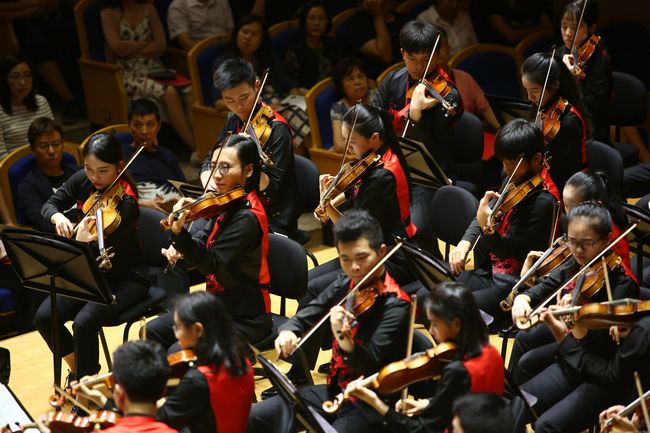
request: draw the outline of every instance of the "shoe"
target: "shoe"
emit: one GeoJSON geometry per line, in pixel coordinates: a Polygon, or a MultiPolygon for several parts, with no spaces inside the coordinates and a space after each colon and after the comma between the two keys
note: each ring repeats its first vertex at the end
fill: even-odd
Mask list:
{"type": "Polygon", "coordinates": [[[318,368],[318,373],[327,374],[329,374],[330,370],[330,363],[322,363],[318,368]]]}
{"type": "Polygon", "coordinates": [[[193,152],[190,157],[190,162],[193,166],[198,167],[199,167],[202,165],[203,159],[197,152],[193,152]]]}
{"type": "MultiPolygon", "coordinates": [[[[301,374],[295,372],[292,367],[287,374],[287,376],[291,381],[294,385],[298,386],[305,385],[308,379],[301,374]]],[[[274,387],[270,387],[270,388],[263,390],[260,396],[262,400],[265,400],[272,397],[276,396],[278,393],[274,387]]]]}
{"type": "Polygon", "coordinates": [[[69,370],[65,380],[65,384],[63,388],[68,393],[71,389],[71,383],[77,380],[76,374],[69,370]]]}

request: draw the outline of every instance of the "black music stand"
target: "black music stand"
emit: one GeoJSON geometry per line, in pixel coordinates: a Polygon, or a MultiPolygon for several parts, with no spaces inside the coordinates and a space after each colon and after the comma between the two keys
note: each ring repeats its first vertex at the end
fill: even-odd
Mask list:
{"type": "Polygon", "coordinates": [[[200,186],[180,181],[167,179],[168,184],[169,183],[184,197],[195,199],[203,195],[203,188],[200,186]]]}
{"type": "Polygon", "coordinates": [[[429,188],[436,189],[446,185],[451,185],[452,183],[435,159],[431,152],[424,143],[404,137],[398,137],[398,143],[409,167],[412,183],[429,188]]]}
{"type": "Polygon", "coordinates": [[[100,304],[109,305],[115,300],[96,262],[96,258],[88,244],[51,234],[13,228],[5,225],[0,225],[0,239],[3,243],[14,270],[21,280],[25,288],[48,292],[50,296],[52,313],[51,322],[53,337],[54,379],[56,386],[60,385],[61,367],[61,359],[59,343],[59,333],[57,332],[58,316],[56,300],[57,295],[100,304]]]}
{"type": "Polygon", "coordinates": [[[336,433],[336,431],[326,419],[299,397],[295,386],[282,371],[281,371],[263,355],[258,353],[256,356],[266,373],[266,375],[272,385],[278,392],[278,394],[294,411],[296,419],[303,425],[308,432],[313,433],[336,433]]]}

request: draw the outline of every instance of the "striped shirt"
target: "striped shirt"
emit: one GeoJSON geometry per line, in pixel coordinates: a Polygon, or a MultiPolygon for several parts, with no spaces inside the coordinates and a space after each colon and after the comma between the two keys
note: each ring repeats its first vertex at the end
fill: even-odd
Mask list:
{"type": "Polygon", "coordinates": [[[42,95],[36,95],[37,111],[29,111],[25,106],[19,107],[12,106],[14,113],[10,115],[0,108],[0,159],[4,158],[7,154],[20,147],[28,143],[27,136],[27,132],[30,125],[36,118],[43,116],[53,118],[53,114],[47,101],[42,95]]]}

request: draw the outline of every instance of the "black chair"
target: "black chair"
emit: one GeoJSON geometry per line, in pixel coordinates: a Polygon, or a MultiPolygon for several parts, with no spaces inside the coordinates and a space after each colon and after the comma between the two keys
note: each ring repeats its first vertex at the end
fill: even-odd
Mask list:
{"type": "Polygon", "coordinates": [[[624,167],[622,155],[613,148],[599,141],[593,140],[587,143],[586,147],[587,165],[593,171],[603,171],[607,176],[609,181],[616,191],[622,191],[624,167]]]}
{"type": "MultiPolygon", "coordinates": [[[[280,314],[272,313],[272,332],[262,340],[252,343],[260,351],[272,349],[274,341],[278,334],[279,327],[288,321],[286,314],[286,299],[299,300],[304,294],[307,287],[307,266],[306,251],[302,245],[283,235],[270,232],[269,237],[268,264],[271,281],[269,292],[281,297],[280,314]]],[[[309,384],[313,386],[313,382],[304,352],[297,350],[299,360],[309,384]]],[[[262,375],[262,370],[255,369],[256,374],[262,375]]]]}
{"type": "Polygon", "coordinates": [[[476,211],[478,207],[478,200],[469,192],[464,189],[457,186],[443,186],[436,193],[431,203],[432,209],[431,232],[435,233],[437,238],[445,242],[445,249],[444,258],[448,261],[450,249],[450,245],[457,245],[463,237],[465,231],[476,215],[476,211]]]}
{"type": "Polygon", "coordinates": [[[480,119],[472,113],[465,111],[462,114],[455,127],[453,135],[453,157],[455,162],[462,163],[466,163],[480,161],[483,154],[484,144],[483,127],[480,119]]]}
{"type": "Polygon", "coordinates": [[[644,83],[637,78],[629,74],[621,72],[613,72],[613,85],[614,89],[610,109],[610,121],[611,125],[615,125],[615,147],[621,153],[625,167],[638,163],[638,150],[635,146],[625,143],[620,143],[621,126],[637,126],[644,123],[647,115],[647,106],[646,89],[644,83]]]}
{"type": "MultiPolygon", "coordinates": [[[[307,212],[311,213],[317,207],[320,198],[319,193],[319,179],[320,173],[318,168],[312,160],[299,155],[294,155],[294,169],[297,182],[297,189],[298,207],[297,211],[300,214],[307,212]]],[[[303,245],[307,244],[311,237],[310,233],[304,230],[298,229],[295,237],[298,242],[303,245]]],[[[313,262],[314,267],[319,265],[316,258],[311,252],[307,251],[307,254],[313,262]]]]}

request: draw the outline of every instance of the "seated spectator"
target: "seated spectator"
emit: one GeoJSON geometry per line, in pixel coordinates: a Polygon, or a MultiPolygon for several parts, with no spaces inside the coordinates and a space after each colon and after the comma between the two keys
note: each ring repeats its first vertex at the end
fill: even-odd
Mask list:
{"type": "Polygon", "coordinates": [[[27,143],[27,131],[33,120],[39,117],[53,117],[49,104],[43,96],[37,95],[33,83],[32,68],[26,57],[19,54],[12,56],[8,56],[0,60],[0,118],[0,159],[4,158],[7,154],[27,143]]]}
{"type": "Polygon", "coordinates": [[[333,132],[333,145],[331,150],[341,153],[345,151],[345,140],[342,134],[342,119],[350,108],[360,100],[364,104],[368,104],[376,89],[371,89],[369,80],[365,72],[363,63],[360,59],[353,57],[347,57],[338,61],[334,69],[332,77],[336,87],[340,92],[344,94],[343,98],[333,104],[330,110],[333,132]]]}
{"type": "Polygon", "coordinates": [[[26,174],[19,184],[15,201],[16,210],[25,216],[27,225],[43,232],[55,233],[55,226],[41,215],[41,208],[58,188],[73,174],[81,168],[75,164],[62,164],[63,148],[63,134],[61,126],[48,117],[38,117],[30,126],[28,130],[28,138],[30,149],[36,160],[36,164],[32,170],[26,174]]]}
{"type": "Polygon", "coordinates": [[[129,168],[129,172],[137,183],[140,206],[156,209],[166,213],[171,212],[171,208],[181,196],[167,180],[185,181],[185,177],[178,163],[176,156],[168,149],[158,145],[157,135],[161,127],[160,112],[156,102],[144,98],[133,101],[128,117],[130,130],[133,140],[130,144],[122,143],[125,160],[129,160],[140,146],[144,146],[144,150],[132,163],[129,168]]]}
{"type": "Polygon", "coordinates": [[[470,17],[466,12],[461,10],[461,1],[457,0],[433,0],[430,7],[418,15],[417,19],[430,22],[446,32],[449,46],[449,55],[453,56],[460,50],[470,45],[478,43],[470,17]]]}
{"type": "Polygon", "coordinates": [[[298,88],[293,88],[292,93],[304,95],[318,82],[330,76],[333,65],[337,57],[337,49],[333,38],[327,36],[330,32],[332,24],[322,0],[308,0],[303,6],[299,19],[299,26],[302,36],[287,51],[285,58],[285,63],[287,70],[298,82],[298,88]]]}
{"type": "Polygon", "coordinates": [[[73,124],[83,116],[83,104],[75,96],[73,92],[82,93],[81,84],[79,77],[77,60],[79,56],[79,43],[74,27],[73,7],[75,2],[16,0],[17,1],[0,2],[0,21],[11,21],[22,52],[29,56],[33,60],[35,68],[49,87],[63,103],[62,120],[64,124],[73,124]]]}
{"type": "MultiPolygon", "coordinates": [[[[169,121],[189,149],[195,150],[196,146],[191,125],[191,113],[190,108],[192,104],[191,88],[187,84],[176,87],[153,79],[148,76],[153,71],[166,69],[159,58],[166,50],[165,34],[156,10],[153,5],[139,1],[110,0],[101,12],[102,27],[110,55],[116,59],[117,64],[121,66],[125,89],[130,98],[148,97],[156,100],[165,106],[169,121]]],[[[192,161],[200,161],[198,154],[192,153],[192,161]]]]}
{"type": "Polygon", "coordinates": [[[401,59],[399,36],[400,29],[409,20],[391,9],[391,2],[387,0],[362,0],[361,5],[364,11],[352,17],[347,24],[346,41],[353,55],[358,56],[366,62],[370,77],[376,77],[386,68],[401,59]]]}
{"type": "MultiPolygon", "coordinates": [[[[310,131],[308,116],[304,110],[294,105],[282,105],[281,102],[296,85],[295,80],[287,73],[282,61],[273,54],[271,38],[263,18],[255,15],[247,15],[238,22],[233,31],[230,43],[224,55],[216,59],[213,64],[213,76],[220,65],[226,60],[232,58],[242,58],[253,66],[255,72],[260,79],[264,76],[265,70],[270,67],[270,73],[262,93],[262,99],[286,119],[290,126],[293,133],[293,148],[297,149],[306,145],[310,131]]],[[[229,110],[216,87],[214,93],[215,107],[222,110],[229,110]]]]}
{"type": "Polygon", "coordinates": [[[548,37],[552,37],[552,23],[547,13],[547,2],[538,0],[489,0],[486,5],[486,14],[488,17],[488,23],[490,27],[496,34],[496,42],[508,45],[516,45],[527,36],[538,31],[544,31],[548,37]]]}
{"type": "Polygon", "coordinates": [[[189,51],[198,41],[217,34],[230,32],[234,26],[231,9],[227,0],[173,0],[168,9],[167,22],[170,38],[175,40],[183,49],[189,51]]]}

